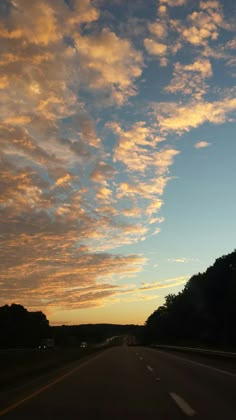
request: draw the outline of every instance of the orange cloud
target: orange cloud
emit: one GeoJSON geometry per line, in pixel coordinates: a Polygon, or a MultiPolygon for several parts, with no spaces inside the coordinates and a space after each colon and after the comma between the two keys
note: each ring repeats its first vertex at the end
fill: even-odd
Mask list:
{"type": "Polygon", "coordinates": [[[8,87],[9,83],[9,81],[6,75],[2,76],[0,76],[0,89],[6,89],[4,88],[8,87]]]}
{"type": "Polygon", "coordinates": [[[219,2],[217,1],[208,1],[204,2],[200,2],[200,12],[194,12],[188,16],[188,23],[183,29],[179,28],[180,33],[184,39],[193,45],[207,45],[207,40],[211,39],[215,41],[218,37],[219,32],[219,28],[224,26],[224,19],[219,2]]]}
{"type": "Polygon", "coordinates": [[[212,76],[212,67],[210,61],[207,59],[200,58],[190,64],[186,65],[182,65],[178,62],[175,64],[173,78],[168,86],[165,87],[165,91],[173,93],[181,92],[182,94],[194,96],[198,101],[206,92],[208,87],[205,82],[205,79],[212,76]]]}
{"type": "Polygon", "coordinates": [[[144,41],[144,45],[146,49],[149,53],[149,54],[156,55],[165,55],[167,51],[167,47],[166,45],[149,38],[146,38],[144,41]]]}
{"type": "Polygon", "coordinates": [[[106,187],[102,187],[98,189],[96,196],[97,199],[105,203],[110,203],[112,195],[112,191],[108,188],[106,187]]]}
{"type": "Polygon", "coordinates": [[[59,3],[55,4],[53,0],[28,3],[28,0],[19,0],[11,12],[11,30],[6,30],[5,26],[0,27],[0,36],[4,38],[13,39],[22,39],[22,42],[26,40],[36,45],[47,46],[62,39],[62,33],[61,29],[63,24],[67,32],[74,29],[78,25],[82,23],[96,21],[99,16],[98,10],[94,8],[89,0],[76,0],[73,5],[74,13],[65,5],[59,3]]]}
{"type": "Polygon", "coordinates": [[[57,179],[55,183],[55,186],[59,186],[65,183],[66,183],[72,179],[71,175],[69,174],[64,175],[66,176],[57,179]]]}
{"type": "Polygon", "coordinates": [[[159,117],[159,121],[160,127],[162,131],[178,131],[176,132],[188,131],[192,128],[195,128],[206,122],[209,122],[215,124],[219,124],[224,122],[230,119],[230,115],[236,111],[236,98],[227,97],[224,99],[219,101],[211,102],[192,102],[182,105],[172,104],[174,103],[167,104],[165,103],[163,107],[163,114],[167,114],[167,116],[163,115],[159,117]]]}
{"type": "Polygon", "coordinates": [[[99,35],[82,36],[78,34],[75,35],[76,42],[78,51],[81,57],[81,66],[86,68],[86,75],[89,87],[93,89],[106,89],[110,92],[112,100],[119,105],[122,105],[128,97],[136,94],[135,88],[133,83],[135,79],[141,75],[143,63],[142,54],[133,48],[129,40],[119,38],[115,33],[104,28],[99,35]]]}
{"type": "Polygon", "coordinates": [[[136,207],[137,208],[131,208],[123,209],[122,212],[123,215],[129,217],[141,217],[142,210],[141,209],[136,207]]]}
{"type": "Polygon", "coordinates": [[[152,40],[154,39],[146,38],[144,41],[144,45],[149,54],[160,56],[165,55],[167,51],[167,47],[165,44],[152,40]]]}
{"type": "Polygon", "coordinates": [[[136,256],[113,256],[105,253],[95,254],[89,253],[87,248],[82,247],[76,251],[74,247],[76,237],[69,231],[64,238],[61,234],[53,235],[48,232],[43,234],[30,235],[24,234],[11,236],[4,242],[5,246],[4,254],[5,260],[5,267],[1,273],[1,302],[3,303],[14,298],[32,308],[39,308],[43,306],[58,308],[73,308],[88,307],[100,305],[102,300],[116,293],[120,286],[104,282],[104,278],[111,279],[115,275],[130,275],[141,269],[144,259],[136,256]],[[96,283],[103,278],[103,283],[96,283]]]}
{"type": "Polygon", "coordinates": [[[197,149],[205,148],[210,146],[210,143],[205,141],[199,141],[201,142],[197,142],[194,147],[197,149]]]}
{"type": "Polygon", "coordinates": [[[104,162],[98,162],[100,163],[96,164],[90,174],[90,179],[94,182],[95,182],[107,185],[107,180],[108,180],[114,177],[117,172],[115,168],[110,165],[109,165],[104,162]]]}
{"type": "Polygon", "coordinates": [[[23,125],[27,124],[31,121],[31,117],[26,115],[17,115],[19,116],[8,117],[4,120],[5,124],[19,125],[23,125]]]}
{"type": "Polygon", "coordinates": [[[164,39],[166,38],[168,33],[167,24],[164,22],[160,20],[158,20],[153,23],[149,23],[148,26],[149,31],[153,34],[159,39],[164,39]]]}

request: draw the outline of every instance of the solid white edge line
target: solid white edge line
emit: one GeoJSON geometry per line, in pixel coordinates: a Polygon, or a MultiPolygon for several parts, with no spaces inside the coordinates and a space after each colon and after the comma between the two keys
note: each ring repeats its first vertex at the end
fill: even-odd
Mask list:
{"type": "Polygon", "coordinates": [[[199,366],[204,367],[222,374],[225,374],[229,376],[236,377],[236,374],[232,373],[231,372],[216,368],[212,366],[206,365],[207,364],[197,362],[190,359],[181,357],[179,356],[173,355],[168,352],[159,350],[154,350],[160,352],[163,354],[168,355],[173,358],[182,360],[199,366]]]}
{"type": "Polygon", "coordinates": [[[170,392],[169,394],[171,397],[182,411],[182,412],[188,416],[194,416],[196,413],[190,406],[186,401],[177,394],[173,392],[170,392]]]}

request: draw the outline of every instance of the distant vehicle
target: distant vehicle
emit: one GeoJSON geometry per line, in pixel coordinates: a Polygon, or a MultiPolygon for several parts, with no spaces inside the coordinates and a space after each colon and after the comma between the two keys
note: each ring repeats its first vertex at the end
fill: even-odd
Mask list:
{"type": "Polygon", "coordinates": [[[38,348],[41,350],[52,349],[56,348],[55,347],[55,342],[53,338],[48,338],[46,339],[42,339],[38,348]]]}
{"type": "Polygon", "coordinates": [[[84,341],[83,343],[82,341],[80,347],[83,348],[87,348],[87,342],[84,341]]]}

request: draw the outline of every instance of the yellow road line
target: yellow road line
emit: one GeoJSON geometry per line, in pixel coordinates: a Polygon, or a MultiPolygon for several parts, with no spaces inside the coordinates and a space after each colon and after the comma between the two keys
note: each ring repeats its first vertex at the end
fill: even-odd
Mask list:
{"type": "Polygon", "coordinates": [[[16,402],[5,408],[0,411],[0,417],[4,416],[4,415],[18,407],[28,401],[34,398],[38,395],[42,393],[49,388],[62,381],[66,378],[90,363],[92,361],[97,359],[103,355],[103,353],[100,354],[82,363],[77,367],[49,383],[30,394],[24,398],[16,402]]]}

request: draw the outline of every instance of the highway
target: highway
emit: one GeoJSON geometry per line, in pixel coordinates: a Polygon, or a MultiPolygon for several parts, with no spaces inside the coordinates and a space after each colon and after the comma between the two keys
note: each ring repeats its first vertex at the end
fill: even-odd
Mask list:
{"type": "Polygon", "coordinates": [[[140,420],[178,420],[190,418],[208,420],[236,420],[236,374],[232,371],[209,365],[187,358],[183,355],[161,351],[150,348],[124,345],[110,348],[92,356],[88,359],[79,363],[48,379],[21,392],[15,392],[12,400],[4,400],[3,394],[0,399],[0,417],[9,420],[69,420],[73,419],[94,420],[140,420]]]}

